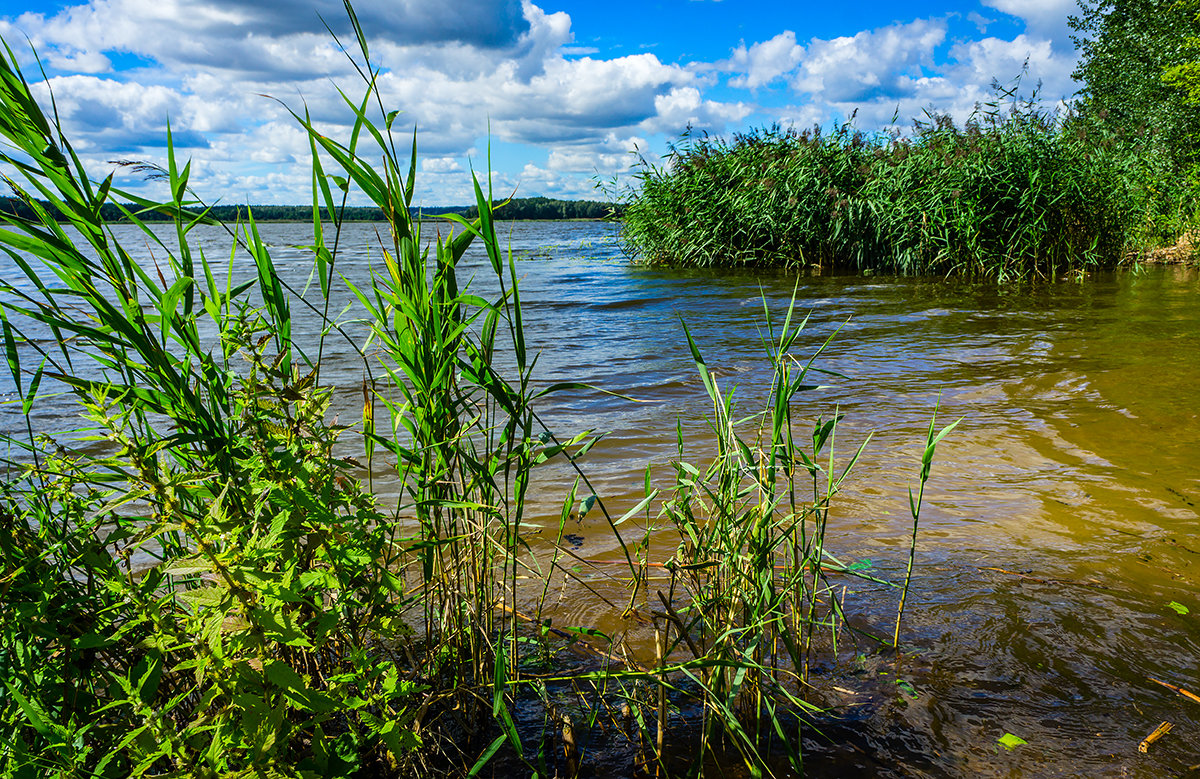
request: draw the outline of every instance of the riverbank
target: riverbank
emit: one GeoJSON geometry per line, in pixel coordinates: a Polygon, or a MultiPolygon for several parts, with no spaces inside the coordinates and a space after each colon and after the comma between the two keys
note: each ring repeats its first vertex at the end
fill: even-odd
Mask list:
{"type": "Polygon", "coordinates": [[[1200,263],[1200,244],[1196,243],[1200,235],[1193,230],[1182,235],[1173,245],[1143,250],[1136,255],[1137,262],[1152,265],[1192,265],[1200,263]]]}

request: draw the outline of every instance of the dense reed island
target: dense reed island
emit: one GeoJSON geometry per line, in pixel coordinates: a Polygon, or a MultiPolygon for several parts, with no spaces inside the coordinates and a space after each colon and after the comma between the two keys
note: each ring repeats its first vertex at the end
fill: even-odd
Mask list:
{"type": "Polygon", "coordinates": [[[732,138],[684,137],[660,167],[645,163],[638,171],[638,187],[628,201],[623,234],[631,253],[650,263],[694,265],[788,265],[907,274],[963,274],[1004,278],[1029,274],[1050,275],[1069,268],[1116,264],[1124,255],[1143,216],[1137,193],[1122,168],[1128,161],[1110,145],[1095,145],[1085,135],[1061,129],[1053,117],[1032,109],[994,117],[959,128],[944,116],[918,125],[912,137],[867,136],[847,124],[828,132],[772,128],[741,133],[732,138]]]}
{"type": "MultiPolygon", "coordinates": [[[[26,429],[3,431],[8,451],[0,501],[0,776],[250,776],[579,775],[601,739],[624,752],[628,773],[695,774],[743,763],[754,776],[801,769],[801,728],[820,716],[821,664],[842,646],[893,648],[900,643],[908,575],[891,584],[871,573],[869,561],[840,560],[826,520],[855,459],[832,454],[840,415],[793,417],[797,396],[814,388],[811,360],[792,355],[805,321],[765,307],[759,324],[773,377],[763,412],[747,415],[707,369],[701,347],[683,332],[712,409],[713,451],[679,451],[661,487],[646,473],[644,496],[618,517],[590,487],[584,470],[557,487],[562,509],[553,518],[528,514],[533,471],[554,459],[574,468],[597,439],[589,432],[557,435],[542,425],[538,407],[551,394],[599,392],[580,383],[539,383],[526,341],[516,263],[497,239],[492,195],[475,182],[477,219],[452,216],[431,243],[410,211],[416,189],[416,142],[396,143],[364,35],[347,4],[356,33],[362,99],[345,101],[353,125],[342,141],[328,137],[297,112],[313,153],[309,295],[299,294],[279,268],[252,215],[228,227],[226,251],[201,251],[197,228],[223,225],[190,191],[191,165],[178,162],[168,135],[163,200],[147,200],[90,177],[51,112],[39,107],[10,49],[0,59],[0,163],[25,211],[0,213],[0,244],[11,267],[0,287],[0,326],[13,398],[26,429]],[[371,200],[383,215],[372,276],[359,284],[342,277],[342,179],[371,200]],[[322,356],[346,348],[361,361],[361,380],[346,388],[362,415],[334,417],[322,356]],[[569,516],[601,515],[618,563],[593,564],[563,542],[569,516]],[[869,580],[896,619],[871,635],[845,621],[851,577],[869,580]],[[610,635],[590,625],[554,624],[550,604],[561,597],[592,598],[624,628],[610,635]],[[75,409],[36,428],[31,419],[51,396],[75,409]],[[314,332],[299,332],[293,314],[303,306],[321,322],[314,332]],[[154,259],[138,265],[128,248],[130,230],[154,259]],[[119,231],[105,219],[105,204],[116,204],[125,223],[119,231]],[[486,296],[467,284],[485,274],[494,282],[486,296]],[[460,268],[472,244],[483,249],[477,265],[460,268]],[[149,213],[170,214],[168,227],[147,224],[149,213]]],[[[913,474],[912,538],[940,431],[931,422],[913,474]]]]}
{"type": "MultiPolygon", "coordinates": [[[[494,201],[493,207],[499,219],[520,220],[601,219],[620,214],[620,204],[592,201],[568,201],[537,197],[494,201]]],[[[311,205],[217,205],[210,206],[207,213],[208,218],[230,223],[244,221],[252,213],[256,222],[289,221],[310,221],[313,213],[311,205]]],[[[472,219],[479,218],[477,205],[460,206],[410,207],[410,214],[415,218],[428,218],[456,214],[472,219]]],[[[384,221],[383,211],[377,206],[345,206],[335,212],[340,222],[371,222],[384,221]]],[[[34,208],[18,198],[0,197],[0,212],[30,219],[37,217],[34,208]]],[[[126,221],[126,211],[139,209],[135,203],[116,204],[107,202],[101,205],[101,215],[107,223],[126,221]]],[[[170,213],[159,211],[139,211],[138,218],[144,222],[170,222],[174,218],[170,213]]],[[[323,207],[319,211],[322,220],[332,221],[329,211],[323,207]]],[[[51,213],[56,213],[52,204],[43,200],[39,205],[51,213]]],[[[57,214],[58,221],[67,221],[66,217],[57,214]]]]}
{"type": "Polygon", "coordinates": [[[1004,279],[1115,265],[1139,250],[1173,244],[1196,225],[1200,186],[1195,127],[1200,126],[1200,88],[1194,87],[1200,30],[1195,3],[1174,3],[1164,18],[1159,3],[1084,3],[1084,16],[1073,20],[1083,58],[1077,76],[1085,86],[1073,110],[1062,113],[1017,98],[1019,83],[1002,88],[960,128],[947,116],[929,115],[915,122],[911,134],[863,134],[849,122],[827,132],[774,127],[747,131],[727,139],[687,134],[673,147],[661,167],[642,160],[635,172],[637,183],[628,193],[623,235],[631,253],[647,262],[686,265],[783,265],[909,274],[956,274],[1004,279]]]}

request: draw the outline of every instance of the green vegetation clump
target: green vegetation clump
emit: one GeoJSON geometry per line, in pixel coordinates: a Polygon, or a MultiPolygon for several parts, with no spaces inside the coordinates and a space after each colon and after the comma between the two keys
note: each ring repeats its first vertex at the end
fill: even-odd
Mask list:
{"type": "Polygon", "coordinates": [[[368,116],[376,80],[369,76],[363,102],[346,102],[355,123],[347,144],[318,133],[306,116],[296,115],[313,152],[312,261],[321,302],[306,301],[281,277],[254,220],[228,227],[232,252],[255,272],[238,285],[195,246],[194,227],[215,222],[188,188],[191,166],[178,164],[168,135],[167,200],[152,202],[91,179],[56,120],[38,107],[10,49],[0,56],[0,161],[23,211],[0,214],[0,247],[15,266],[0,288],[0,324],[8,369],[27,422],[26,435],[5,431],[9,453],[0,505],[0,776],[301,776],[408,775],[433,755],[454,763],[484,753],[507,689],[507,671],[517,663],[497,611],[523,563],[520,532],[525,491],[533,462],[562,452],[534,437],[529,378],[512,267],[503,263],[485,194],[475,185],[480,217],[429,246],[411,216],[416,154],[401,168],[387,119],[368,116]],[[331,164],[372,199],[388,222],[376,275],[367,288],[347,287],[362,304],[351,323],[329,315],[342,220],[327,226],[321,216],[340,212],[325,166],[331,164]],[[362,419],[341,425],[327,412],[333,390],[321,383],[321,356],[328,338],[346,338],[349,323],[368,340],[352,343],[363,361],[362,419]],[[491,300],[474,295],[457,278],[457,263],[473,240],[483,241],[503,292],[491,300]],[[156,255],[153,265],[139,266],[104,218],[110,201],[136,203],[118,208],[156,255]],[[80,417],[36,434],[28,416],[49,392],[73,396],[80,417]],[[369,490],[384,455],[403,485],[392,509],[369,490]],[[306,304],[319,314],[320,333],[296,334],[291,311],[306,304]],[[497,374],[490,361],[497,349],[513,356],[515,382],[497,374]],[[152,230],[140,213],[169,214],[175,231],[152,230]],[[384,161],[378,172],[357,154],[384,161]],[[352,430],[357,446],[337,440],[352,430]],[[305,351],[293,337],[318,343],[305,351]]]}
{"type": "Polygon", "coordinates": [[[1081,85],[1074,106],[1082,121],[1091,127],[1100,126],[1125,137],[1138,139],[1139,164],[1134,167],[1134,183],[1146,203],[1145,219],[1134,242],[1139,249],[1179,243],[1181,248],[1196,244],[1194,231],[1200,220],[1200,3],[1195,0],[1142,0],[1117,3],[1110,0],[1081,0],[1079,14],[1070,19],[1080,60],[1073,76],[1081,85]]]}
{"type": "Polygon", "coordinates": [[[1073,75],[1081,87],[1075,103],[1079,114],[1131,132],[1141,131],[1150,134],[1150,145],[1178,175],[1200,163],[1200,24],[1200,3],[1195,0],[1139,0],[1135,2],[1114,2],[1110,0],[1081,0],[1079,14],[1070,20],[1080,61],[1073,75]]]}
{"type": "Polygon", "coordinates": [[[917,124],[912,137],[865,135],[847,123],[828,133],[772,128],[739,134],[731,140],[686,136],[660,168],[643,162],[639,170],[640,189],[629,196],[622,235],[633,252],[647,262],[695,265],[797,265],[905,274],[959,274],[997,278],[1054,274],[1065,269],[1114,264],[1124,256],[1144,208],[1127,172],[1130,161],[1113,139],[1022,102],[1010,111],[983,113],[961,128],[942,115],[917,124]]]}

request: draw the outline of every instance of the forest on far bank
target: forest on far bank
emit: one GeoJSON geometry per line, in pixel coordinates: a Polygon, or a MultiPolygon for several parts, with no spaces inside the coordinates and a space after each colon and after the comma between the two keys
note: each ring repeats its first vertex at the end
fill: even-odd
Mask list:
{"type": "MultiPolygon", "coordinates": [[[[493,204],[497,217],[506,220],[557,220],[618,218],[623,210],[622,205],[609,202],[580,200],[562,200],[543,197],[496,200],[493,204]]],[[[215,205],[207,212],[213,219],[225,222],[244,221],[251,212],[256,221],[311,221],[313,214],[312,205],[215,205]]],[[[444,206],[411,208],[413,217],[431,217],[455,213],[469,219],[476,219],[479,211],[475,205],[467,206],[444,206]]],[[[361,222],[386,221],[382,211],[377,206],[348,206],[340,212],[342,221],[361,222]]],[[[28,219],[35,218],[34,210],[18,198],[0,197],[0,211],[28,219]]],[[[137,206],[130,204],[119,205],[111,202],[101,206],[101,217],[109,222],[124,221],[126,217],[123,208],[137,212],[137,206]]],[[[138,219],[147,222],[166,222],[174,220],[169,212],[143,211],[138,213],[138,219]]],[[[327,210],[322,208],[322,219],[330,222],[327,210]]],[[[49,209],[49,203],[42,202],[42,207],[49,209]]]]}

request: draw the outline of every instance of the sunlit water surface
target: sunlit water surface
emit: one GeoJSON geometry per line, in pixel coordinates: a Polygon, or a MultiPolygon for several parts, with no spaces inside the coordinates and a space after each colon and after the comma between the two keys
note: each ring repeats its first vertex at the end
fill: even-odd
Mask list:
{"type": "MultiPolygon", "coordinates": [[[[840,718],[806,740],[808,771],[817,776],[1172,776],[1200,761],[1200,706],[1149,681],[1151,676],[1200,693],[1200,597],[1200,508],[1200,274],[1180,267],[1098,274],[1076,281],[1001,286],[936,280],[648,269],[631,264],[616,245],[614,226],[597,223],[518,223],[505,227],[519,271],[528,334],[541,381],[580,380],[639,401],[578,391],[547,404],[545,415],[560,436],[592,428],[609,434],[585,459],[586,471],[616,516],[638,501],[647,463],[660,487],[668,484],[679,419],[692,457],[705,460],[707,402],[680,325],[685,320],[723,388],[736,386],[745,412],[757,409],[769,375],[760,342],[764,306],[781,316],[794,292],[798,310],[811,317],[797,352],[808,355],[839,330],[817,365],[848,377],[800,398],[798,419],[845,414],[835,446],[843,458],[874,432],[831,516],[830,545],[840,557],[868,561],[881,575],[901,575],[911,529],[906,490],[916,484],[925,429],[939,401],[939,421],[963,420],[939,448],[921,519],[916,575],[902,634],[910,654],[901,663],[867,656],[824,669],[840,718]],[[1164,719],[1175,729],[1143,755],[1136,745],[1164,719]],[[1029,742],[1009,752],[997,742],[1007,732],[1029,742]]],[[[340,387],[336,410],[353,421],[360,411],[363,364],[352,344],[333,338],[325,347],[322,379],[340,387]]],[[[262,225],[285,280],[303,290],[310,267],[303,246],[312,234],[303,224],[262,225]]],[[[623,630],[610,607],[569,590],[554,606],[555,623],[623,630]]],[[[339,272],[361,282],[377,259],[375,224],[349,226],[339,272]]],[[[617,553],[610,531],[595,512],[568,526],[582,558],[611,561],[617,553]]],[[[887,632],[895,595],[852,585],[845,605],[864,625],[887,632]]],[[[554,515],[573,478],[564,467],[549,467],[539,478],[534,514],[554,515]]],[[[70,412],[66,400],[48,400],[37,408],[33,423],[50,428],[70,412]]],[[[481,253],[465,261],[478,292],[495,292],[481,253]]],[[[203,232],[210,257],[228,256],[228,237],[203,232]]],[[[297,334],[315,333],[316,315],[295,304],[297,334]]],[[[10,433],[25,426],[19,409],[7,404],[0,419],[10,433]]],[[[117,228],[129,248],[145,243],[117,228]]],[[[343,291],[332,310],[351,302],[343,291]]]]}

